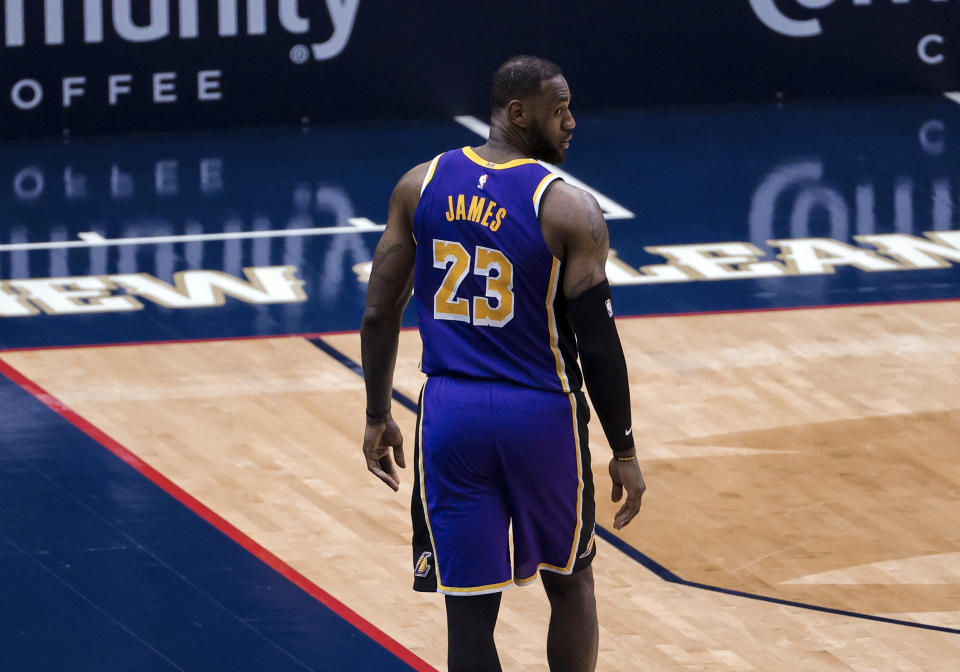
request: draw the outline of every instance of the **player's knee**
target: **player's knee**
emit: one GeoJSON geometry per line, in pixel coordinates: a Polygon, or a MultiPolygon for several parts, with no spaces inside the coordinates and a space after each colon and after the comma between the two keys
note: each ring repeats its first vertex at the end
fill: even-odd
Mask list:
{"type": "Polygon", "coordinates": [[[588,567],[568,575],[563,575],[545,571],[540,573],[548,598],[552,604],[563,602],[572,602],[586,604],[594,602],[594,582],[592,568],[588,567]]]}

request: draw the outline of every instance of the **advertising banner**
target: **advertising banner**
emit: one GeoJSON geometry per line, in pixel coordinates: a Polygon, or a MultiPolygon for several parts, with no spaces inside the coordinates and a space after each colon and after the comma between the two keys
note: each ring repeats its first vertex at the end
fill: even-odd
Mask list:
{"type": "Polygon", "coordinates": [[[711,3],[695,0],[595,1],[493,0],[479,5],[432,0],[392,3],[355,0],[0,0],[0,138],[8,140],[46,136],[421,117],[485,113],[489,77],[498,63],[515,53],[536,53],[557,61],[568,74],[579,111],[684,103],[790,99],[798,97],[912,93],[960,89],[960,0],[734,0],[711,3]]]}

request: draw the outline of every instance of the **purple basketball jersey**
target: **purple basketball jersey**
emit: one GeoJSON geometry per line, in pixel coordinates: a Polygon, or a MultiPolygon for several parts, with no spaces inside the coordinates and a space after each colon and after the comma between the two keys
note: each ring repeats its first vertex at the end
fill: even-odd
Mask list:
{"type": "Polygon", "coordinates": [[[552,182],[560,178],[532,159],[521,159],[502,164],[488,163],[468,147],[440,154],[430,165],[413,222],[413,231],[417,244],[414,279],[414,292],[423,344],[422,370],[429,376],[439,375],[504,381],[542,390],[569,392],[579,390],[582,376],[577,366],[573,335],[566,317],[566,303],[562,295],[562,268],[545,243],[539,223],[539,202],[552,182]]]}

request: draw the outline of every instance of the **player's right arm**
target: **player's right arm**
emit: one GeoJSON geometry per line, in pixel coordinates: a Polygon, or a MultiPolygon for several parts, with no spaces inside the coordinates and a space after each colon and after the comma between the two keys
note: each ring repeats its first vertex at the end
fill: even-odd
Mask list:
{"type": "Polygon", "coordinates": [[[393,380],[402,315],[412,290],[415,244],[412,232],[413,217],[419,198],[419,192],[429,164],[421,164],[404,175],[397,184],[391,197],[386,227],[375,250],[361,328],[361,357],[367,397],[367,418],[363,442],[363,452],[368,470],[394,490],[399,490],[399,477],[391,457],[391,448],[396,465],[404,468],[403,437],[390,411],[393,380]]]}
{"type": "Polygon", "coordinates": [[[614,455],[610,462],[609,469],[613,484],[611,496],[613,501],[619,501],[626,489],[627,499],[615,517],[614,526],[617,530],[629,523],[639,511],[646,486],[637,461],[632,432],[629,385],[625,359],[613,316],[610,290],[604,270],[609,250],[609,234],[601,208],[594,197],[579,188],[557,181],[550,186],[541,204],[541,223],[548,246],[564,265],[563,292],[568,301],[568,314],[577,338],[577,346],[587,390],[614,455]]]}

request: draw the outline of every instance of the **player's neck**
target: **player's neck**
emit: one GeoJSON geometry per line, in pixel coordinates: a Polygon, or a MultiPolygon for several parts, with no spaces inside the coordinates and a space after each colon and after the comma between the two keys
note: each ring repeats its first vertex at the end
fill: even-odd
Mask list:
{"type": "Polygon", "coordinates": [[[531,158],[526,142],[516,128],[504,126],[496,117],[492,120],[488,141],[474,150],[484,159],[496,163],[503,163],[520,158],[531,158]]]}

